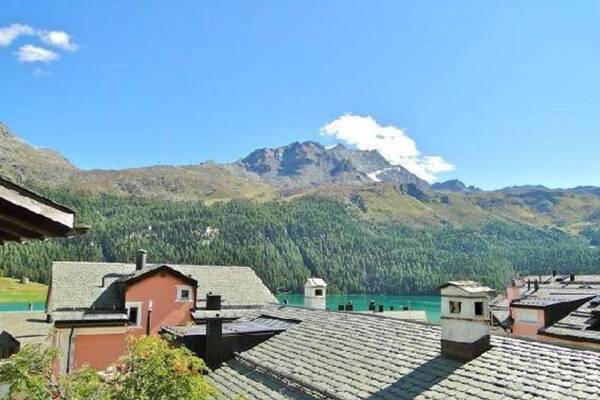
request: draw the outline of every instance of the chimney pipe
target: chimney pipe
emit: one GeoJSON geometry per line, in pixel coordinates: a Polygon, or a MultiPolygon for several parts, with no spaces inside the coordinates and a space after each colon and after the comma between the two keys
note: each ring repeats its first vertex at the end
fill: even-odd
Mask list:
{"type": "Polygon", "coordinates": [[[557,273],[557,271],[556,270],[552,270],[552,276],[555,277],[557,273]]]}
{"type": "Polygon", "coordinates": [[[536,281],[534,281],[534,291],[537,291],[539,288],[539,283],[536,279],[536,281]]]}
{"type": "Polygon", "coordinates": [[[574,282],[575,278],[575,275],[574,274],[570,274],[570,282],[574,282]]]}
{"type": "Polygon", "coordinates": [[[527,290],[531,290],[531,282],[529,279],[527,282],[527,290]]]}
{"type": "Polygon", "coordinates": [[[219,295],[213,295],[212,293],[208,293],[206,299],[206,310],[221,310],[221,296],[219,295]]]}
{"type": "MultiPolygon", "coordinates": [[[[206,343],[205,350],[206,354],[205,356],[207,365],[212,368],[216,367],[222,362],[222,325],[223,321],[219,312],[213,317],[208,317],[206,325],[206,343]]],[[[208,293],[206,299],[206,310],[219,311],[221,308],[221,296],[208,293]]]]}
{"type": "Polygon", "coordinates": [[[137,251],[136,256],[136,270],[142,270],[146,265],[147,256],[147,252],[145,250],[141,249],[137,251]]]}

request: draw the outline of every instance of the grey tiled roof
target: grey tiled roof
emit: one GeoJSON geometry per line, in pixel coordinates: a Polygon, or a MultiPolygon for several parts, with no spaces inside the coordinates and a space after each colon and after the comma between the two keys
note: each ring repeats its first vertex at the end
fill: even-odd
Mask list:
{"type": "MultiPolygon", "coordinates": [[[[57,311],[94,309],[110,311],[119,310],[123,307],[119,281],[129,276],[135,272],[135,264],[107,263],[68,262],[55,262],[52,266],[52,276],[48,308],[49,312],[57,311]]],[[[222,303],[225,308],[260,306],[271,303],[277,303],[276,299],[250,267],[222,266],[168,265],[185,275],[190,276],[198,282],[197,298],[200,308],[204,305],[206,294],[211,292],[222,295],[222,303]]],[[[147,268],[155,268],[155,264],[149,264],[147,268]]]]}
{"type": "MultiPolygon", "coordinates": [[[[253,333],[255,334],[269,332],[281,332],[298,323],[297,321],[293,321],[264,317],[260,317],[250,320],[244,320],[222,323],[222,335],[235,334],[242,334],[253,333]]],[[[201,324],[202,325],[180,326],[175,326],[163,327],[166,331],[179,336],[206,336],[207,325],[201,324]]]]}
{"type": "Polygon", "coordinates": [[[52,316],[54,322],[70,321],[93,322],[102,322],[115,321],[128,322],[128,318],[125,313],[111,312],[92,312],[92,313],[81,310],[74,310],[72,311],[53,311],[52,316]]]}
{"type": "Polygon", "coordinates": [[[211,373],[209,377],[227,397],[242,396],[248,399],[306,399],[331,398],[348,400],[367,399],[586,399],[600,398],[600,352],[583,351],[536,342],[503,337],[491,336],[492,348],[474,360],[464,363],[442,357],[440,351],[440,327],[388,318],[377,315],[347,313],[272,306],[262,310],[262,314],[280,318],[296,319],[302,322],[233,359],[211,373]]]}
{"type": "Polygon", "coordinates": [[[46,317],[45,313],[37,311],[31,312],[0,312],[0,330],[5,330],[9,333],[22,344],[35,343],[49,344],[49,339],[52,325],[46,322],[46,317]]]}
{"type": "Polygon", "coordinates": [[[577,309],[572,312],[564,318],[553,324],[552,326],[542,329],[543,333],[553,336],[568,339],[582,340],[594,342],[600,342],[600,305],[598,305],[600,299],[596,298],[585,303],[577,309]]]}

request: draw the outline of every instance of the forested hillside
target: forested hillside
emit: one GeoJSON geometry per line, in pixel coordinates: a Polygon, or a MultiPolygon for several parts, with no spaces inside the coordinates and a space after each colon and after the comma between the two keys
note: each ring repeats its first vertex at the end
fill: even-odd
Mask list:
{"type": "MultiPolygon", "coordinates": [[[[582,237],[569,235],[558,229],[544,229],[497,220],[475,227],[456,227],[445,225],[416,228],[397,223],[371,222],[360,214],[364,212],[359,206],[318,197],[309,196],[290,201],[274,201],[262,203],[235,201],[207,206],[200,202],[176,202],[128,197],[76,195],[65,190],[46,193],[52,198],[77,210],[79,222],[92,224],[92,231],[83,237],[69,240],[55,240],[0,247],[0,267],[5,275],[17,277],[25,275],[37,281],[48,282],[50,263],[55,260],[118,261],[133,261],[135,251],[140,248],[148,249],[150,262],[238,265],[250,265],[272,290],[299,290],[305,277],[312,274],[325,278],[333,291],[382,293],[431,292],[442,282],[451,279],[473,278],[499,288],[503,287],[515,273],[546,273],[552,269],[579,273],[600,271],[600,251],[582,237]]],[[[595,233],[590,233],[590,239],[595,241],[595,233]]]]}

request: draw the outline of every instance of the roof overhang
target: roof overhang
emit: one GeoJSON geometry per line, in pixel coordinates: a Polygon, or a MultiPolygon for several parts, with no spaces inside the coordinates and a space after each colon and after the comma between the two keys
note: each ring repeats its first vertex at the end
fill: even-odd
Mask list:
{"type": "Polygon", "coordinates": [[[188,283],[196,289],[198,285],[198,282],[190,276],[186,275],[175,269],[167,265],[161,265],[157,267],[148,268],[133,272],[133,275],[120,281],[121,282],[129,286],[130,285],[158,273],[167,273],[177,277],[184,281],[188,283]]]}
{"type": "Polygon", "coordinates": [[[74,222],[75,213],[71,210],[44,197],[0,177],[0,244],[13,241],[18,242],[34,239],[46,239],[56,237],[69,237],[84,233],[90,228],[86,226],[76,226],[74,222]]]}

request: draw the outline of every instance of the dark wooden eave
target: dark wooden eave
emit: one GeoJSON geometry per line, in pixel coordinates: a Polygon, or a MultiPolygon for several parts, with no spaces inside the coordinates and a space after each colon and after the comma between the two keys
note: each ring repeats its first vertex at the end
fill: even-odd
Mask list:
{"type": "Polygon", "coordinates": [[[9,242],[20,242],[33,239],[46,239],[56,237],[71,237],[86,231],[88,227],[74,225],[74,215],[73,211],[44,197],[0,177],[0,245],[9,242]]]}

